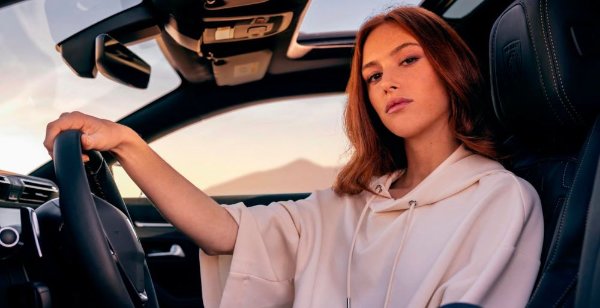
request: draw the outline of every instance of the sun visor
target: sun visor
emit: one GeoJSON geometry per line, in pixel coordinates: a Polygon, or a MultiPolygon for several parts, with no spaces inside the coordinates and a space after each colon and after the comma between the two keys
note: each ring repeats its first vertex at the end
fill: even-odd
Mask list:
{"type": "Polygon", "coordinates": [[[213,70],[216,82],[218,86],[231,85],[237,85],[262,79],[266,72],[272,57],[272,52],[268,49],[224,58],[213,61],[213,70]]]}

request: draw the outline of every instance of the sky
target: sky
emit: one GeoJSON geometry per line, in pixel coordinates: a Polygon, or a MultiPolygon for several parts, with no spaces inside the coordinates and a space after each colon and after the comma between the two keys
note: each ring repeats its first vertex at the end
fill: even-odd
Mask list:
{"type": "MultiPolygon", "coordinates": [[[[342,129],[342,114],[346,99],[344,95],[328,95],[321,97],[298,98],[252,105],[212,117],[182,129],[155,141],[151,144],[152,148],[185,177],[201,189],[208,188],[254,172],[274,169],[301,159],[308,160],[323,167],[335,167],[343,165],[347,160],[348,143],[342,129]]],[[[139,192],[132,183],[121,177],[122,183],[127,183],[129,192],[136,196],[139,192]]],[[[120,170],[114,173],[119,177],[123,175],[120,170]]]]}
{"type": "Polygon", "coordinates": [[[310,5],[301,25],[300,32],[304,33],[350,31],[354,30],[369,17],[379,13],[393,6],[404,5],[414,5],[420,3],[422,0],[325,0],[313,0],[310,5]]]}
{"type": "MultiPolygon", "coordinates": [[[[112,120],[117,120],[173,89],[180,83],[178,76],[167,63],[155,42],[150,40],[131,48],[153,67],[149,87],[145,90],[133,89],[103,78],[100,74],[94,79],[79,78],[65,65],[56,49],[49,29],[44,2],[40,0],[33,0],[0,9],[0,108],[0,145],[0,170],[26,174],[48,161],[49,157],[42,145],[47,123],[55,119],[63,112],[76,110],[112,120]]],[[[159,140],[153,146],[162,150],[172,161],[185,160],[184,156],[190,154],[178,150],[177,144],[192,143],[203,144],[197,151],[198,161],[205,161],[211,164],[198,163],[198,168],[203,167],[213,173],[205,176],[204,185],[210,186],[267,167],[258,162],[237,158],[243,167],[232,167],[230,162],[233,158],[222,155],[226,148],[241,151],[250,139],[246,136],[266,134],[285,144],[290,135],[309,141],[314,138],[307,135],[307,127],[316,132],[331,131],[330,136],[335,142],[317,140],[313,143],[307,142],[305,156],[315,163],[324,166],[337,166],[344,162],[341,158],[348,147],[342,132],[341,116],[345,100],[343,96],[321,98],[321,111],[334,121],[302,114],[298,111],[290,112],[288,105],[271,103],[262,108],[248,108],[216,117],[215,121],[209,121],[195,129],[184,129],[174,137],[171,143],[159,140]],[[313,123],[300,122],[275,132],[263,123],[280,121],[292,123],[293,117],[315,118],[313,123]],[[235,123],[247,129],[240,131],[231,130],[225,138],[223,133],[228,131],[228,125],[223,123],[235,123]],[[206,150],[206,144],[210,144],[210,150],[206,150]]],[[[392,3],[407,3],[407,1],[393,1],[385,0],[369,1],[345,0],[314,0],[305,18],[303,32],[322,31],[336,31],[356,28],[368,16],[383,10],[392,3]],[[344,10],[339,9],[340,3],[344,5],[344,10]]],[[[281,146],[272,151],[271,156],[260,160],[282,165],[287,163],[280,158],[286,156],[299,157],[297,148],[281,146]]],[[[308,100],[294,100],[295,105],[310,104],[308,100]]],[[[92,3],[97,0],[69,2],[70,3],[92,3]]],[[[259,155],[248,152],[246,156],[259,155]]]]}
{"type": "Polygon", "coordinates": [[[177,86],[180,82],[175,72],[167,64],[154,41],[146,42],[132,48],[152,65],[153,73],[148,90],[142,90],[126,87],[104,78],[100,75],[95,79],[86,79],[76,76],[63,62],[51,38],[46,22],[43,1],[33,0],[11,6],[0,10],[0,85],[0,141],[3,146],[0,152],[0,169],[20,173],[28,173],[47,161],[49,157],[42,145],[46,124],[64,112],[78,110],[113,120],[117,120],[177,86]]]}

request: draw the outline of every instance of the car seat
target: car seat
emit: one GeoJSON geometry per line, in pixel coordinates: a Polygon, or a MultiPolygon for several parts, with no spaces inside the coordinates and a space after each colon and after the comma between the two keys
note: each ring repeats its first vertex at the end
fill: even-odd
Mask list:
{"type": "MultiPolygon", "coordinates": [[[[600,229],[594,219],[600,217],[600,208],[591,212],[592,217],[587,217],[592,194],[595,189],[600,190],[600,179],[595,180],[600,156],[600,84],[599,3],[594,0],[520,0],[512,3],[501,15],[493,26],[490,39],[490,65],[493,105],[497,118],[510,134],[504,145],[509,155],[507,167],[530,182],[537,189],[542,202],[545,227],[543,248],[540,272],[528,307],[574,307],[577,295],[578,300],[594,290],[588,279],[587,267],[594,266],[597,261],[600,229]],[[587,220],[589,231],[596,234],[586,236],[585,269],[579,269],[587,220]]],[[[595,203],[599,202],[600,196],[596,196],[595,203]]]]}

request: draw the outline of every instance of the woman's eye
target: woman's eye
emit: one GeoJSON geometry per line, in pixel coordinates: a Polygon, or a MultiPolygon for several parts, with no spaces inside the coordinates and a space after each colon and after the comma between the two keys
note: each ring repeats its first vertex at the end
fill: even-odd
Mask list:
{"type": "Polygon", "coordinates": [[[414,63],[420,59],[417,57],[409,57],[407,58],[401,62],[401,65],[409,65],[413,63],[414,63]]]}
{"type": "Polygon", "coordinates": [[[371,74],[366,80],[366,82],[370,84],[371,83],[378,81],[380,79],[382,74],[380,73],[373,73],[375,74],[371,74]]]}

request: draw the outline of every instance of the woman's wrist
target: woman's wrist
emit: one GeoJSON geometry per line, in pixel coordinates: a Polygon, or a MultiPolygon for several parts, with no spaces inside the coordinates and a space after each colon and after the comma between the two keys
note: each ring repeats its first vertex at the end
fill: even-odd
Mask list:
{"type": "Polygon", "coordinates": [[[137,152],[136,149],[141,149],[139,148],[147,144],[145,142],[139,135],[139,134],[129,127],[124,125],[119,124],[119,130],[117,133],[121,138],[121,140],[110,152],[114,154],[118,161],[122,162],[128,158],[133,153],[137,152]]]}

